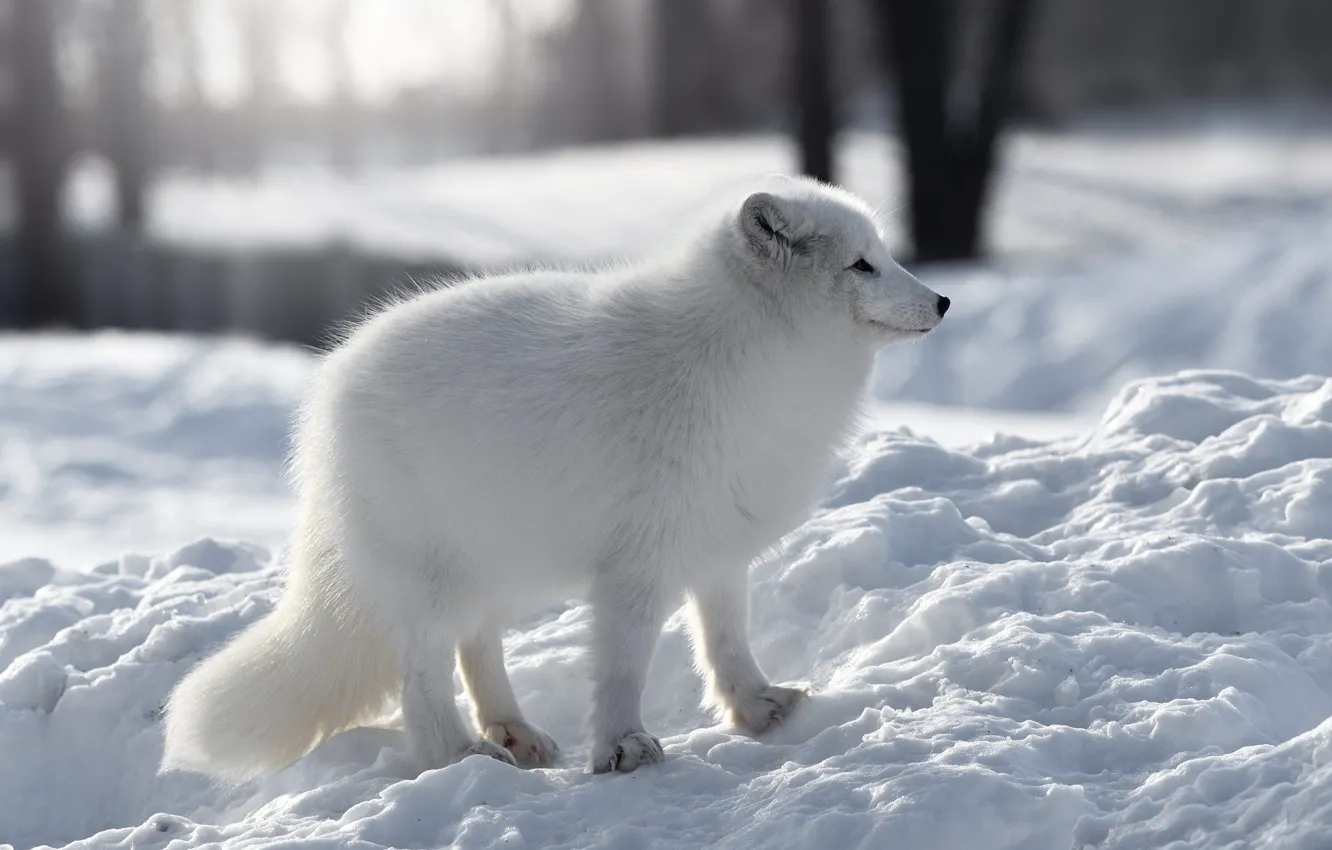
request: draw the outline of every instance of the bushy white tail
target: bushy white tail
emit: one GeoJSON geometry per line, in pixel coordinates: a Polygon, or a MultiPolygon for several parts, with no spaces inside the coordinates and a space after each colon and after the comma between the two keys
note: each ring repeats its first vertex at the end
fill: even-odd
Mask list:
{"type": "Polygon", "coordinates": [[[290,584],[276,610],[235,637],[226,647],[195,668],[177,685],[167,704],[163,767],[192,770],[237,782],[292,763],[315,745],[343,729],[375,719],[399,683],[395,657],[385,637],[349,593],[345,577],[327,561],[315,564],[295,562],[290,584]]]}

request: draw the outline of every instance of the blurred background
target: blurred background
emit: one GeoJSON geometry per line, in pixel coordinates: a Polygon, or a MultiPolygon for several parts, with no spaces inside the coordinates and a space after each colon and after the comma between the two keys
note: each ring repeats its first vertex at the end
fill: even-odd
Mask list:
{"type": "Polygon", "coordinates": [[[617,0],[0,0],[0,328],[130,328],[239,332],[318,346],[331,325],[406,276],[637,254],[699,204],[773,171],[802,171],[844,183],[883,206],[903,260],[918,266],[961,262],[1013,269],[1140,247],[1218,224],[1317,206],[1332,182],[1325,136],[1332,83],[1332,5],[1323,0],[617,0]]]}
{"type": "Polygon", "coordinates": [[[133,552],[160,553],[212,534],[280,547],[290,527],[291,495],[280,475],[291,417],[332,328],[388,289],[425,278],[536,263],[579,264],[649,252],[698,208],[747,191],[771,172],[805,172],[844,183],[882,211],[896,255],[954,303],[945,323],[925,340],[884,350],[871,383],[871,426],[958,448],[994,440],[1095,439],[1097,422],[1134,379],[1217,367],[1269,379],[1332,371],[1332,3],[1315,0],[0,0],[0,561],[37,554],[83,565],[133,552]]]}
{"type": "MultiPolygon", "coordinates": [[[[756,646],[840,690],[811,723],[849,723],[761,757],[699,735],[683,748],[715,762],[692,830],[744,820],[746,836],[776,834],[765,813],[839,800],[830,772],[896,796],[883,827],[941,845],[963,831],[938,821],[1004,822],[991,846],[1050,846],[1076,819],[1079,846],[1277,846],[1330,847],[1328,717],[1332,707],[1332,262],[1332,0],[0,0],[0,848],[67,841],[122,825],[78,846],[229,840],[272,791],[302,835],[387,836],[423,845],[497,785],[465,771],[417,789],[464,788],[451,808],[395,788],[355,810],[423,820],[391,836],[393,820],[314,822],[396,781],[392,760],[352,773],[345,758],[375,760],[381,738],[362,738],[229,803],[156,771],[161,696],[185,660],[266,609],[270,575],[210,576],[279,562],[297,513],[283,470],[292,419],[335,327],[387,290],[428,278],[538,263],[580,265],[653,251],[697,210],[748,191],[772,172],[808,173],[844,184],[881,210],[896,256],[953,303],[944,322],[925,339],[884,349],[871,380],[866,427],[825,503],[843,510],[805,526],[755,585],[756,646]],[[1227,369],[1261,379],[1330,376],[1298,387],[1180,371],[1227,369]],[[859,694],[892,695],[880,734],[859,694]],[[801,774],[761,774],[767,759],[801,761],[801,774]],[[301,790],[320,771],[341,777],[324,795],[301,790]],[[226,825],[196,829],[180,816],[198,808],[226,825]],[[885,774],[873,753],[908,756],[885,774]]],[[[563,692],[588,616],[571,611],[516,642],[518,678],[563,692]]],[[[458,829],[459,843],[506,840],[557,807],[511,814],[530,777],[458,829]]],[[[696,717],[677,699],[693,682],[663,677],[662,730],[683,733],[696,717]]],[[[870,807],[849,793],[809,834],[868,836],[845,812],[870,807]]],[[[671,798],[688,807],[692,772],[671,769],[671,798]]],[[[544,709],[576,726],[574,702],[541,698],[544,709]]],[[[252,836],[276,836],[287,821],[254,821],[252,836]]],[[[576,818],[556,831],[583,836],[576,818]]]]}

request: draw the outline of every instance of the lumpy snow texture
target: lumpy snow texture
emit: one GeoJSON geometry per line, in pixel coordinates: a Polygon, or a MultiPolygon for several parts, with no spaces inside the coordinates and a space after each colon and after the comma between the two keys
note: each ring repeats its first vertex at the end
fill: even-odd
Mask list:
{"type": "Polygon", "coordinates": [[[525,772],[481,756],[415,777],[395,725],[347,732],[280,773],[238,788],[215,790],[193,775],[157,776],[163,700],[192,663],[271,609],[281,586],[278,558],[258,546],[203,539],[161,557],[130,556],[78,573],[32,558],[0,567],[0,842],[88,847],[675,847],[1000,848],[1329,847],[1332,832],[1332,379],[1257,380],[1234,372],[1196,371],[1131,383],[1112,400],[1096,428],[1081,437],[1045,443],[1004,436],[958,450],[900,431],[872,430],[847,452],[820,510],[753,571],[752,632],[759,661],[777,681],[808,680],[817,694],[768,740],[754,741],[702,715],[682,614],[669,621],[644,699],[647,726],[665,739],[668,762],[625,776],[590,776],[581,724],[589,696],[583,651],[590,611],[573,601],[505,635],[516,692],[530,715],[566,748],[563,765],[525,772]]]}

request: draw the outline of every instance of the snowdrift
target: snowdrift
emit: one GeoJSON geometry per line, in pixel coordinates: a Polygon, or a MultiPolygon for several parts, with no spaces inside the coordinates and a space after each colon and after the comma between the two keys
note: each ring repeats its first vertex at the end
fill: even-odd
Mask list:
{"type": "Polygon", "coordinates": [[[1332,335],[1324,330],[1332,309],[1332,204],[1325,204],[1320,213],[1259,219],[1168,248],[1142,249],[1071,265],[1050,265],[1009,274],[989,268],[926,276],[927,284],[952,297],[955,307],[926,343],[887,350],[875,387],[879,397],[1022,411],[1099,411],[1126,381],[1200,366],[1234,369],[1258,377],[1291,378],[1332,368],[1332,335]]]}
{"type": "Polygon", "coordinates": [[[753,741],[703,718],[681,615],[670,620],[645,700],[647,722],[667,743],[668,763],[623,778],[587,775],[581,721],[588,695],[582,646],[589,623],[587,608],[573,601],[505,636],[515,687],[529,714],[565,746],[567,766],[527,773],[479,756],[414,778],[393,724],[346,733],[280,773],[238,789],[214,789],[193,776],[156,776],[163,700],[191,664],[271,608],[282,582],[278,555],[251,543],[206,539],[159,557],[130,555],[79,573],[34,558],[0,566],[0,842],[106,848],[263,847],[829,847],[995,848],[1324,846],[1332,819],[1332,378],[1261,380],[1226,371],[1193,371],[1130,383],[1109,404],[1096,428],[1081,437],[1045,443],[1003,436],[956,451],[905,431],[872,430],[849,450],[818,513],[753,570],[753,632],[759,660],[776,679],[810,679],[818,695],[769,741],[753,741]]]}
{"type": "Polygon", "coordinates": [[[227,533],[273,548],[281,545],[291,523],[290,493],[277,474],[285,454],[292,413],[311,376],[314,358],[295,346],[272,346],[239,339],[206,339],[143,333],[101,332],[88,334],[0,335],[0,563],[38,553],[68,567],[82,569],[127,551],[156,552],[172,550],[206,533],[227,533]]]}

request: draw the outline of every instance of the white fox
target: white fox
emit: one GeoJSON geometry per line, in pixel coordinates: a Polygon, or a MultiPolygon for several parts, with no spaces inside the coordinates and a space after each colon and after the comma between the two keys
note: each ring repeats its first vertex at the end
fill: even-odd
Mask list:
{"type": "Polygon", "coordinates": [[[663,620],[686,596],[692,607],[698,661],[708,680],[710,705],[755,736],[784,720],[806,691],[772,684],[756,662],[747,638],[749,564],[803,520],[820,495],[833,454],[853,433],[876,350],[890,342],[920,338],[938,325],[950,303],[894,263],[868,206],[843,190],[804,179],[783,179],[710,216],[672,250],[649,262],[584,273],[541,271],[478,279],[403,299],[363,322],[322,364],[299,421],[291,470],[300,501],[287,587],[275,610],[192,671],[174,690],[167,707],[164,764],[238,780],[287,765],[331,734],[376,717],[399,693],[410,751],[424,770],[478,753],[524,765],[551,765],[559,752],[552,739],[525,719],[503,666],[502,628],[553,603],[582,593],[593,604],[591,770],[626,771],[664,760],[661,742],[644,728],[639,703],[663,620]],[[455,708],[455,656],[474,711],[475,732],[455,708]]]}

